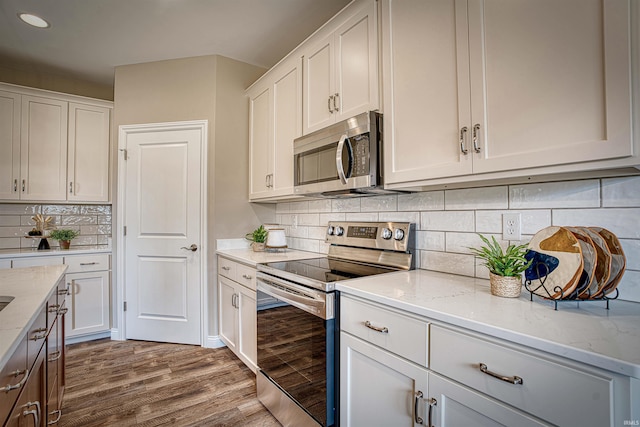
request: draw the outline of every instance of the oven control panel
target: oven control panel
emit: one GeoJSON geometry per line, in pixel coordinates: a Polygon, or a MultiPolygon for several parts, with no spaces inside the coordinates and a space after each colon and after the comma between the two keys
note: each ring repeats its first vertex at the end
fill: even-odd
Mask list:
{"type": "Polygon", "coordinates": [[[412,233],[413,224],[406,222],[355,222],[333,221],[328,224],[325,241],[333,245],[380,249],[406,252],[412,249],[412,233]]]}

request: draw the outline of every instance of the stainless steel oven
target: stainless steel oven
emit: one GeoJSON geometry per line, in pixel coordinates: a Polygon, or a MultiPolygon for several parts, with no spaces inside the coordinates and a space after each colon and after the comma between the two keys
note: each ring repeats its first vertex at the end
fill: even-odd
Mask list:
{"type": "Polygon", "coordinates": [[[410,223],[376,222],[330,222],[327,228],[326,242],[331,243],[328,255],[306,260],[268,263],[258,265],[257,284],[257,384],[258,398],[284,426],[335,426],[338,419],[338,336],[339,320],[335,285],[337,281],[413,268],[413,229],[410,223]]]}

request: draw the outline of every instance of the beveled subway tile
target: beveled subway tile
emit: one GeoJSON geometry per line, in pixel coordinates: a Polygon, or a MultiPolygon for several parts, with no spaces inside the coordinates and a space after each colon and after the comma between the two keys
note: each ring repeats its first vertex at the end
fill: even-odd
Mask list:
{"type": "Polygon", "coordinates": [[[0,218],[0,227],[9,226],[20,226],[21,224],[21,216],[17,215],[1,215],[0,218]]]}
{"type": "Polygon", "coordinates": [[[438,231],[449,231],[472,232],[474,231],[474,211],[428,211],[421,214],[421,230],[438,231]]]}
{"type": "Polygon", "coordinates": [[[100,224],[105,224],[111,225],[112,223],[112,215],[98,215],[97,220],[99,225],[100,224]]]}
{"type": "Polygon", "coordinates": [[[429,192],[402,194],[398,195],[398,211],[410,211],[433,210],[444,210],[444,191],[431,191],[429,192]]]}
{"type": "Polygon", "coordinates": [[[420,223],[420,212],[380,212],[378,216],[378,221],[406,222],[412,223],[416,225],[416,229],[419,229],[420,223]]]}
{"type": "Polygon", "coordinates": [[[61,225],[65,226],[70,225],[78,225],[97,224],[97,216],[75,216],[71,215],[69,216],[65,215],[61,217],[61,225]]]}
{"type": "Polygon", "coordinates": [[[329,220],[330,221],[345,221],[346,219],[346,213],[341,213],[336,212],[332,213],[321,213],[319,217],[320,225],[324,225],[324,226],[328,225],[329,220]]]}
{"type": "Polygon", "coordinates": [[[635,176],[633,177],[628,177],[605,179],[602,180],[602,203],[603,207],[636,207],[640,206],[640,176],[635,176]]]}
{"type": "Polygon", "coordinates": [[[97,244],[100,245],[108,245],[110,236],[104,235],[98,235],[97,238],[97,244]]]}
{"type": "Polygon", "coordinates": [[[421,231],[416,231],[416,248],[422,250],[437,251],[444,252],[445,248],[445,232],[421,231]]]}
{"type": "Polygon", "coordinates": [[[17,249],[21,248],[21,240],[28,240],[26,239],[22,239],[15,237],[0,237],[0,249],[17,249]]]}
{"type": "Polygon", "coordinates": [[[316,213],[331,212],[331,200],[329,199],[323,199],[321,200],[311,200],[310,199],[308,208],[310,213],[316,213]]]}
{"type": "Polygon", "coordinates": [[[475,260],[473,255],[448,253],[444,252],[421,251],[421,268],[423,269],[437,271],[445,273],[451,273],[473,277],[475,274],[475,260]]]}
{"type": "Polygon", "coordinates": [[[0,204],[0,215],[10,214],[23,215],[32,215],[40,213],[40,205],[30,204],[0,204]]]}
{"type": "Polygon", "coordinates": [[[619,298],[624,300],[636,302],[640,302],[640,272],[631,270],[630,272],[628,269],[625,273],[617,289],[619,290],[619,298]]]}
{"type": "Polygon", "coordinates": [[[111,235],[112,233],[112,226],[110,225],[99,225],[97,230],[97,234],[100,235],[111,235]]]}
{"type": "Polygon", "coordinates": [[[346,213],[346,221],[365,222],[378,221],[379,214],[374,212],[354,212],[352,213],[346,213]]]}
{"type": "Polygon", "coordinates": [[[398,206],[398,196],[394,194],[395,195],[370,196],[361,198],[360,205],[361,211],[365,212],[369,212],[373,211],[377,212],[384,211],[396,211],[398,206]]]}
{"type": "Polygon", "coordinates": [[[600,206],[600,188],[599,179],[589,180],[556,182],[514,185],[509,187],[509,205],[510,209],[528,209],[551,208],[595,208],[600,206]]]}
{"type": "Polygon", "coordinates": [[[491,187],[448,190],[445,191],[445,210],[459,210],[472,209],[476,210],[481,209],[507,209],[509,206],[509,200],[508,187],[504,186],[491,187]]]}
{"type": "Polygon", "coordinates": [[[627,269],[632,270],[640,270],[640,240],[624,239],[619,239],[626,257],[627,263],[627,269]]]}
{"type": "Polygon", "coordinates": [[[562,226],[596,226],[605,228],[616,234],[619,239],[640,239],[640,227],[638,227],[638,220],[640,217],[640,208],[604,208],[602,209],[554,209],[552,213],[553,225],[562,226]]]}
{"type": "Polygon", "coordinates": [[[344,199],[331,199],[332,207],[332,212],[360,212],[360,198],[348,198],[344,199]]]}
{"type": "Polygon", "coordinates": [[[88,235],[92,234],[97,235],[98,233],[98,225],[81,225],[80,227],[80,231],[81,235],[88,235]]]}
{"type": "Polygon", "coordinates": [[[111,205],[82,205],[78,208],[80,208],[80,215],[90,215],[94,214],[107,215],[111,215],[111,205]]]}
{"type": "Polygon", "coordinates": [[[77,205],[42,205],[42,215],[77,215],[81,214],[81,206],[77,205]]]}

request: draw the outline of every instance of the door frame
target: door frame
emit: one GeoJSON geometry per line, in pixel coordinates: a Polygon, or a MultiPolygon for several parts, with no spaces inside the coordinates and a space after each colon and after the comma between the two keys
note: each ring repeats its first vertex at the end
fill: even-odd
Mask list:
{"type": "Polygon", "coordinates": [[[111,327],[111,340],[126,340],[126,318],[124,310],[125,292],[125,276],[126,259],[124,235],[126,166],[125,161],[127,136],[131,134],[168,130],[199,130],[201,137],[201,150],[200,155],[201,177],[200,248],[201,254],[200,273],[201,317],[200,321],[201,339],[201,346],[205,346],[208,333],[208,320],[209,316],[207,284],[208,246],[207,234],[208,190],[207,184],[208,170],[208,120],[186,121],[142,124],[120,125],[118,134],[117,177],[117,199],[115,223],[116,273],[115,271],[116,283],[115,295],[112,291],[112,316],[117,322],[111,327]]]}

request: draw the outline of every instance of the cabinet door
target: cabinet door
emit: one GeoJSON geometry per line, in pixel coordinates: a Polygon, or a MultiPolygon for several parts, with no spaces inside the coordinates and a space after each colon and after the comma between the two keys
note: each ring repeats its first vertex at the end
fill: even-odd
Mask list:
{"type": "Polygon", "coordinates": [[[67,200],[74,201],[109,202],[110,134],[110,109],[102,107],[71,103],[69,107],[69,126],[68,169],[67,173],[68,187],[67,200]]]}
{"type": "Polygon", "coordinates": [[[330,34],[307,48],[303,55],[303,68],[304,72],[303,85],[303,133],[307,134],[324,127],[335,122],[334,112],[335,106],[333,102],[335,94],[334,36],[330,34]]]}
{"type": "Polygon", "coordinates": [[[302,59],[297,57],[292,60],[283,64],[281,69],[276,76],[273,86],[273,132],[274,138],[273,171],[273,187],[274,195],[286,195],[293,194],[294,173],[293,168],[293,140],[301,135],[302,119],[302,59]]]}
{"type": "Polygon", "coordinates": [[[61,201],[66,200],[67,142],[68,102],[29,96],[22,96],[21,132],[21,177],[20,188],[22,200],[52,200],[61,201]]]}
{"type": "Polygon", "coordinates": [[[512,2],[497,0],[468,0],[472,126],[477,127],[479,152],[474,152],[474,173],[563,164],[593,160],[624,157],[632,154],[630,99],[630,55],[629,0],[527,0],[512,2]]]}
{"type": "Polygon", "coordinates": [[[437,0],[426,2],[422,0],[384,0],[382,4],[383,58],[383,68],[385,106],[383,119],[385,131],[384,169],[385,183],[395,183],[450,176],[469,174],[472,170],[472,156],[469,147],[469,132],[462,132],[462,146],[460,140],[461,130],[470,121],[468,67],[468,58],[458,54],[457,44],[468,41],[464,34],[467,28],[466,17],[458,18],[456,14],[456,3],[448,0],[437,0]]]}
{"type": "Polygon", "coordinates": [[[374,426],[416,426],[426,424],[426,408],[425,401],[428,391],[428,371],[392,354],[341,331],[340,356],[340,425],[352,427],[369,425],[374,426]]]}
{"type": "Polygon", "coordinates": [[[19,198],[20,194],[19,190],[20,172],[20,129],[21,99],[21,95],[8,92],[0,91],[0,199],[14,200],[19,198]]]}
{"type": "Polygon", "coordinates": [[[335,116],[336,121],[343,120],[366,111],[378,109],[379,104],[378,99],[379,88],[378,71],[378,57],[377,2],[370,1],[363,3],[363,8],[339,27],[334,36],[335,50],[335,92],[333,96],[337,96],[335,116]]]}
{"type": "Polygon", "coordinates": [[[4,427],[41,427],[46,425],[43,415],[45,410],[46,400],[46,376],[46,370],[44,358],[44,352],[41,352],[29,374],[29,377],[9,419],[5,422],[4,427]]]}
{"type": "Polygon", "coordinates": [[[69,294],[66,301],[69,308],[66,324],[66,337],[68,337],[106,331],[110,329],[110,286],[109,282],[110,273],[106,270],[105,271],[91,272],[67,274],[66,279],[69,284],[69,294]]]}
{"type": "Polygon", "coordinates": [[[268,85],[257,88],[257,94],[250,96],[250,189],[249,193],[250,198],[266,196],[270,189],[269,176],[272,170],[272,166],[271,162],[273,139],[271,121],[273,117],[270,86],[268,85]]]}
{"type": "Polygon", "coordinates": [[[242,360],[255,372],[257,364],[257,331],[256,308],[256,292],[248,289],[242,286],[238,286],[237,298],[238,312],[238,352],[242,360]]]}
{"type": "Polygon", "coordinates": [[[235,306],[236,302],[236,285],[232,282],[222,276],[218,276],[219,290],[219,321],[220,335],[223,342],[235,353],[237,348],[237,334],[238,314],[235,306]]]}
{"type": "Polygon", "coordinates": [[[429,396],[436,400],[431,408],[432,412],[432,424],[443,427],[471,426],[486,427],[516,426],[521,427],[549,425],[535,419],[508,406],[430,372],[429,377],[429,396]]]}

